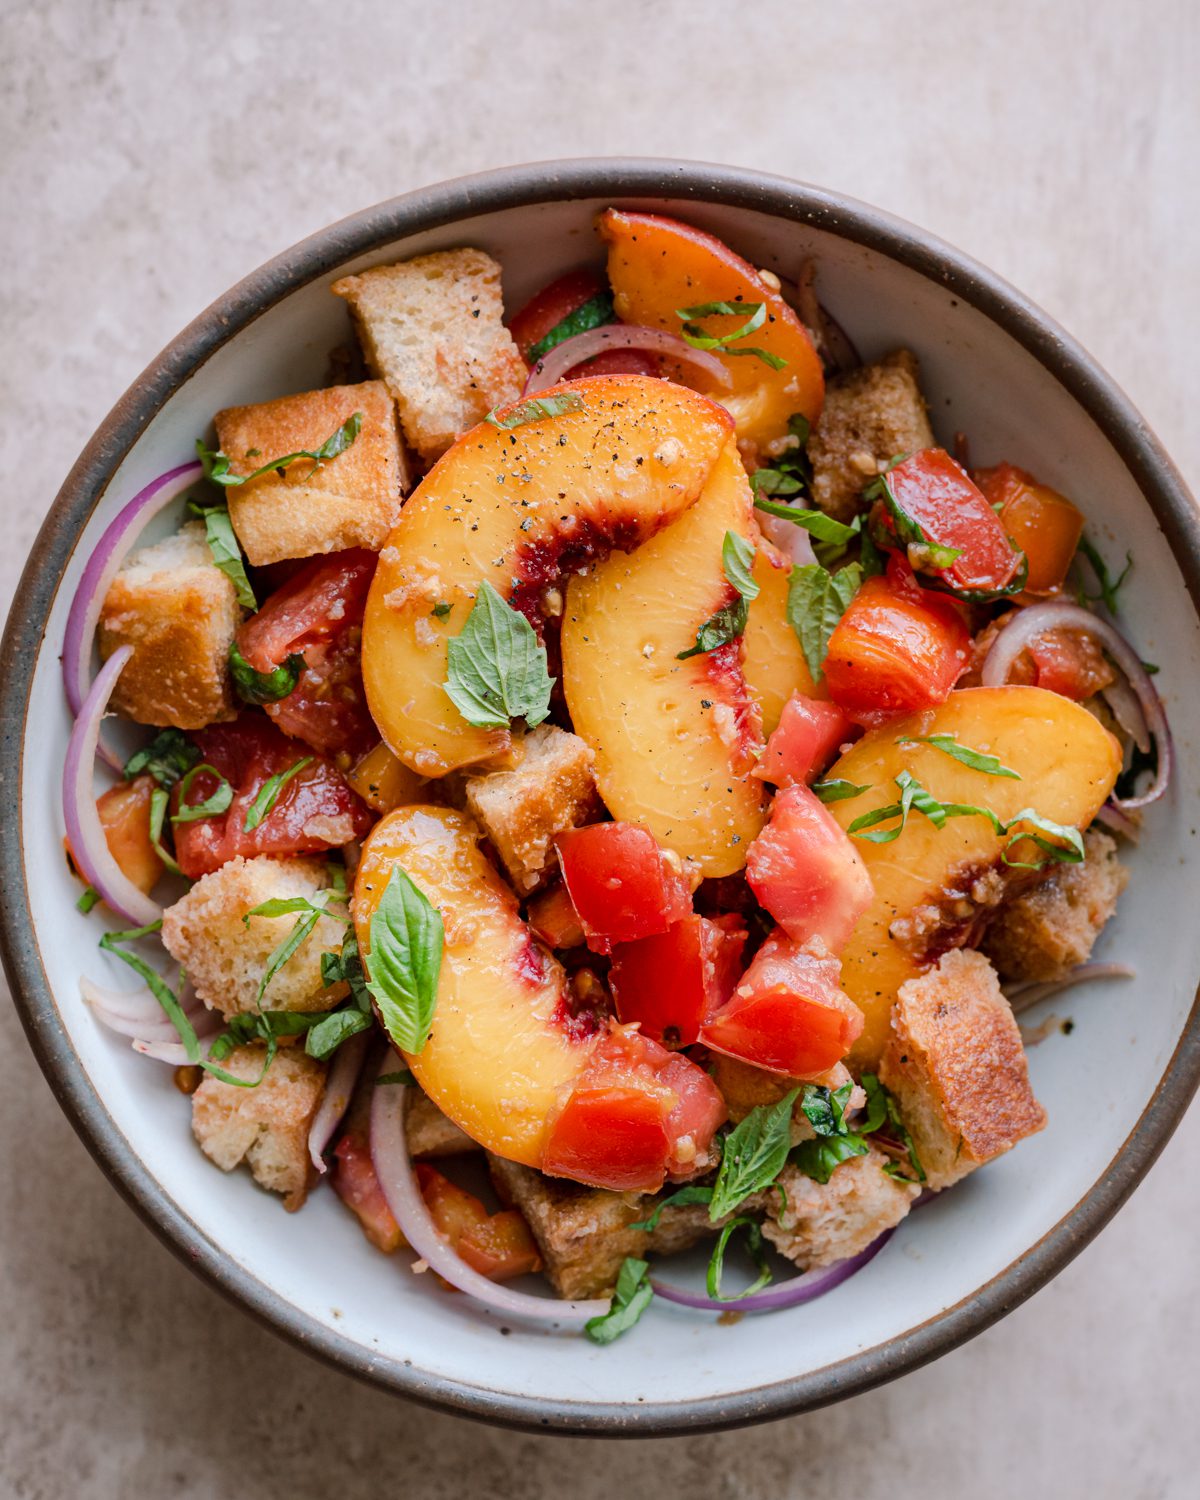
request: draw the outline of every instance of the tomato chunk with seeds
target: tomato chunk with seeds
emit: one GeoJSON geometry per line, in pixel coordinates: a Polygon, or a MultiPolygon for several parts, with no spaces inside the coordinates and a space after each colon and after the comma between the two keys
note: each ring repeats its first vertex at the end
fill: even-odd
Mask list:
{"type": "Polygon", "coordinates": [[[348,1131],[341,1136],[334,1149],[334,1164],[331,1176],[332,1186],[338,1195],[356,1215],[368,1239],[386,1253],[391,1253],[405,1243],[402,1233],[387,1203],[375,1172],[365,1134],[358,1131],[348,1131]]]}
{"type": "Polygon", "coordinates": [[[856,723],[872,726],[896,714],[937,706],[945,701],[970,660],[970,637],[959,608],[950,599],[920,588],[912,581],[911,571],[895,565],[894,558],[886,575],[871,576],[861,586],[830,636],[824,668],[826,685],[833,701],[856,723]]]}
{"type": "Polygon", "coordinates": [[[345,755],[357,760],[379,739],[368,710],[361,675],[361,629],[368,591],[376,567],[376,555],[363,549],[352,549],[309,561],[265,601],[259,611],[243,622],[235,642],[250,667],[267,674],[284,663],[291,654],[300,654],[306,663],[294,690],[284,698],[266,705],[266,712],[282,730],[327,755],[345,755]]]}
{"type": "Polygon", "coordinates": [[[727,1001],[739,974],[747,931],[736,916],[711,919],[692,914],[673,925],[666,933],[614,946],[610,981],[618,1018],[624,1023],[639,1023],[643,1035],[671,1047],[689,1046],[697,1040],[703,1019],[727,1001]]]}
{"type": "Polygon", "coordinates": [[[1061,588],[1082,536],[1084,518],[1081,512],[1061,494],[1039,483],[1028,473],[1008,463],[1001,463],[995,467],[977,472],[974,477],[985,498],[997,512],[1001,523],[1013,546],[1024,552],[1028,562],[1025,592],[1031,594],[1053,594],[1061,588]]]}
{"type": "Polygon", "coordinates": [[[791,786],[777,793],[767,826],[754,841],[747,853],[746,877],[758,901],[794,941],[803,943],[819,937],[833,953],[840,953],[874,896],[870,877],[856,848],[823,804],[804,786],[791,786]]]}
{"type": "Polygon", "coordinates": [[[538,1271],[543,1267],[540,1252],[527,1223],[518,1210],[510,1209],[491,1214],[481,1223],[468,1230],[458,1241],[457,1250],[461,1259],[481,1274],[497,1282],[538,1271]]]}
{"type": "MultiPolygon", "coordinates": [[[[353,792],[338,769],[326,758],[311,752],[311,762],[285,782],[272,808],[250,832],[244,826],[255,797],[272,777],[287,771],[305,756],[305,749],[272,725],[265,717],[247,712],[230,724],[214,724],[192,737],[200,752],[200,764],[212,765],[230,784],[235,795],[226,812],[174,825],[176,858],[184,874],[193,880],[216,869],[233,857],[266,854],[287,856],[324,851],[365,836],[374,822],[373,814],[353,792]]],[[[220,786],[212,772],[200,769],[189,781],[186,804],[196,806],[207,800],[220,786]]],[[[179,812],[182,782],[172,791],[171,812],[179,812]]]]}
{"type": "Polygon", "coordinates": [[[772,734],[753,774],[779,787],[810,783],[827,768],[845,742],[857,737],[858,731],[838,705],[830,701],[814,699],[796,691],[784,706],[778,726],[772,734]]]}
{"type": "Polygon", "coordinates": [[[692,911],[689,887],[647,830],[631,823],[615,822],[591,825],[559,834],[556,845],[567,890],[590,948],[601,953],[609,951],[613,943],[631,941],[661,933],[692,911]]]}
{"type": "Polygon", "coordinates": [[[840,962],[828,956],[810,952],[777,929],[760,949],[726,1005],[704,1024],[700,1040],[710,1048],[768,1071],[796,1078],[825,1071],[840,1061],[864,1029],[864,1015],[840,988],[840,962]]]}
{"type": "MultiPolygon", "coordinates": [[[[1022,560],[996,513],[970,477],[944,449],[932,448],[915,453],[888,471],[883,480],[896,505],[918,526],[928,544],[957,550],[960,555],[945,569],[929,564],[921,570],[934,572],[953,588],[966,591],[994,591],[1006,588],[1016,576],[1022,560]]],[[[921,555],[909,550],[910,560],[921,555]]]]}

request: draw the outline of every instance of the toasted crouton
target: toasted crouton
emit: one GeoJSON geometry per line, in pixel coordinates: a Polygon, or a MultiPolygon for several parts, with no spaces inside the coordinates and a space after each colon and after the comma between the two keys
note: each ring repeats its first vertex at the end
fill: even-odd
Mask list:
{"type": "Polygon", "coordinates": [[[917,360],[911,352],[901,348],[880,361],[829,381],[823,411],[807,445],[813,476],[813,496],[820,509],[839,520],[848,521],[861,507],[861,490],[892,458],[933,446],[934,440],[919,385],[917,360]]]}
{"type": "Polygon", "coordinates": [[[406,1137],[410,1153],[416,1158],[435,1158],[480,1150],[478,1144],[452,1121],[422,1092],[414,1091],[407,1110],[405,1120],[406,1137]]]}
{"type": "MultiPolygon", "coordinates": [[[[285,1195],[285,1207],[291,1212],[303,1205],[309,1180],[310,1164],[307,1137],[324,1088],[325,1067],[297,1047],[280,1048],[260,1085],[250,1088],[230,1084],[206,1074],[192,1097],[192,1130],[203,1152],[226,1173],[246,1160],[256,1181],[265,1188],[285,1195]]],[[[252,1080],[259,1077],[267,1054],[264,1046],[237,1047],[221,1066],[239,1079],[252,1080]]]]}
{"type": "Polygon", "coordinates": [[[597,810],[592,751],[581,738],[551,725],[542,725],[525,735],[522,758],[515,769],[489,772],[466,780],[465,803],[496,850],[519,895],[533,890],[553,858],[553,839],[558,834],[587,822],[597,810]]]}
{"type": "Polygon", "coordinates": [[[98,630],[99,653],[105,660],[124,644],[133,647],[133,654],[117,681],[110,704],[113,710],[143,724],[192,730],[237,717],[228,664],[229,649],[242,616],[233,582],[215,566],[201,522],[194,520],[163,541],[136,551],[116,575],[103,603],[98,630]]]}
{"type": "Polygon", "coordinates": [[[1030,1090],[1026,1060],[1018,1027],[990,962],[976,950],[954,950],[944,955],[934,969],[902,985],[892,1010],[892,1032],[879,1065],[879,1078],[894,1095],[932,1189],[942,1189],[1044,1127],[1047,1117],[1030,1090]]]}
{"type": "MultiPolygon", "coordinates": [[[[162,940],[169,953],[184,966],[199,997],[227,1017],[259,1009],[259,988],[272,952],[287,938],[298,918],[296,914],[243,918],[251,909],[273,898],[315,897],[331,884],[327,868],[321,860],[304,858],[278,859],[264,855],[249,859],[238,856],[196,882],[189,892],[163,914],[162,940]]],[[[331,916],[321,916],[307,938],[274,975],[262,999],[263,1007],[275,1010],[310,1011],[329,1009],[348,992],[346,984],[322,988],[320,965],[322,952],[340,950],[345,927],[331,916]]]]}
{"type": "Polygon", "coordinates": [[[1045,882],[1001,907],[987,930],[981,948],[1005,979],[1043,981],[1058,978],[1088,959],[1098,935],[1115,911],[1117,900],[1128,879],[1128,871],[1120,863],[1113,838],[1095,828],[1084,835],[1086,858],[1081,864],[1060,865],[1045,882]]]}
{"type": "Polygon", "coordinates": [[[407,481],[392,402],[384,384],[375,380],[358,385],[333,387],[218,412],[215,421],[220,449],[230,460],[232,473],[245,476],[274,458],[301,451],[316,451],[358,411],[363,421],[356,439],[338,455],[317,465],[303,458],[226,492],[233,526],[250,562],[256,566],[359,547],[379,551],[396,521],[407,481]]]}
{"type": "Polygon", "coordinates": [[[625,1257],[643,1257],[648,1250],[667,1255],[687,1248],[716,1231],[703,1204],[664,1208],[658,1226],[650,1232],[629,1227],[652,1214],[656,1201],[652,1195],[617,1194],[553,1178],[488,1153],[488,1161],[494,1183],[501,1198],[519,1209],[531,1228],[542,1255],[545,1271],[559,1295],[569,1300],[611,1295],[625,1257]]]}
{"type": "Polygon", "coordinates": [[[406,439],[427,464],[439,457],[458,435],[480,421],[493,408],[517,398],[527,377],[527,369],[503,321],[499,265],[481,250],[467,248],[436,253],[342,278],[332,290],[349,302],[370,369],[384,380],[397,404],[406,439]]]}
{"type": "Polygon", "coordinates": [[[884,1172],[889,1158],[873,1148],[865,1155],[847,1160],[834,1169],[827,1184],[821,1184],[791,1166],[785,1167],[778,1180],[788,1203],[784,1211],[776,1193],[767,1194],[763,1233],[784,1256],[806,1269],[825,1267],[858,1254],[907,1215],[920,1190],[918,1186],[901,1182],[884,1172]]]}

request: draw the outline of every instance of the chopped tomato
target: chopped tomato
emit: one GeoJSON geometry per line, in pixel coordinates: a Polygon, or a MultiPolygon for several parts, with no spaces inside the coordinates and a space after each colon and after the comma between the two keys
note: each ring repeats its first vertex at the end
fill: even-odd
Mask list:
{"type": "Polygon", "coordinates": [[[973,476],[987,501],[994,508],[1013,546],[1023,551],[1029,561],[1025,592],[1038,595],[1055,593],[1062,585],[1079,544],[1084,524],[1084,516],[1068,499],[1048,487],[1038,484],[1031,475],[1007,462],[978,472],[973,476]]]}
{"type": "Polygon", "coordinates": [[[666,933],[614,946],[610,981],[618,1018],[624,1023],[639,1023],[643,1035],[672,1047],[687,1046],[696,1041],[702,1021],[728,999],[741,968],[741,957],[748,933],[737,917],[710,919],[691,914],[672,926],[666,933]]]}
{"type": "Polygon", "coordinates": [[[779,787],[809,783],[824,771],[844,743],[857,737],[858,730],[835,703],[808,697],[796,691],[784,706],[778,726],[772,734],[753,774],[779,787]]]}
{"type": "Polygon", "coordinates": [[[710,1048],[768,1071],[795,1077],[822,1073],[840,1061],[864,1029],[864,1015],[840,988],[840,963],[834,958],[812,954],[777,929],[761,948],[725,1006],[704,1024],[700,1040],[710,1048]]]}
{"type": "Polygon", "coordinates": [[[357,1216],[368,1239],[386,1253],[391,1253],[404,1244],[402,1233],[387,1203],[375,1172],[366,1138],[360,1131],[347,1131],[335,1145],[331,1182],[335,1191],[357,1216]]]}
{"type": "Polygon", "coordinates": [[[537,1271],[542,1268],[541,1256],[528,1225],[518,1210],[510,1209],[495,1213],[465,1233],[457,1242],[458,1255],[472,1268],[492,1280],[501,1281],[537,1271]]]}
{"type": "Polygon", "coordinates": [[[542,1171],[614,1191],[657,1192],[667,1175],[677,1178],[693,1175],[710,1164],[708,1155],[714,1133],[726,1116],[725,1102],[707,1074],[682,1054],[671,1053],[637,1031],[617,1028],[595,1045],[588,1063],[550,1125],[542,1158],[542,1171]]]}
{"type": "Polygon", "coordinates": [[[1114,674],[1100,646],[1091,636],[1078,632],[1059,629],[1050,631],[1033,639],[1027,649],[1035,669],[1035,685],[1077,701],[1082,702],[1113,682],[1114,674]]]}
{"type": "Polygon", "coordinates": [[[592,951],[607,952],[613,943],[631,941],[661,933],[691,911],[690,890],[648,831],[631,823],[613,822],[591,825],[559,834],[556,843],[565,883],[592,951]]]}
{"type": "MultiPolygon", "coordinates": [[[[960,555],[945,569],[929,566],[923,567],[956,589],[971,591],[992,591],[1006,588],[1017,574],[1021,560],[994,510],[967,474],[944,449],[930,448],[912,455],[888,471],[884,481],[896,505],[918,526],[928,544],[959,550],[960,555]]],[[[910,549],[914,566],[921,566],[910,549]]],[[[889,515],[889,527],[896,525],[889,515]]]]}
{"type": "Polygon", "coordinates": [[[450,1181],[444,1174],[425,1163],[419,1161],[414,1167],[421,1193],[437,1231],[452,1245],[456,1246],[462,1236],[486,1221],[489,1213],[482,1201],[450,1181]]]}
{"type": "Polygon", "coordinates": [[[749,847],[746,865],[747,880],[759,902],[795,941],[803,943],[819,937],[833,953],[840,953],[874,896],[871,880],[855,846],[815,795],[802,785],[782,789],[775,798],[768,824],[749,847]]]}
{"type": "MultiPolygon", "coordinates": [[[[609,295],[608,282],[593,270],[582,268],[566,274],[544,288],[512,318],[508,328],[527,364],[535,363],[532,350],[564,320],[594,298],[609,295]]],[[[607,350],[567,372],[564,379],[588,376],[623,374],[658,375],[658,361],[645,351],[614,349],[607,350]]],[[[612,316],[605,322],[616,322],[612,316]]]]}
{"type": "Polygon", "coordinates": [[[824,671],[829,695],[853,721],[866,725],[877,724],[892,715],[939,705],[945,701],[970,660],[970,638],[959,607],[950,599],[915,586],[911,573],[895,565],[893,558],[886,575],[871,576],[862,584],[830,637],[824,671]]]}
{"type": "Polygon", "coordinates": [[[141,891],[149,893],[163,873],[164,866],[151,842],[149,821],[151,796],[155,787],[154,779],[148,775],[140,775],[131,782],[118,784],[105,792],[97,799],[97,811],[110,853],[126,877],[141,891]]]}
{"type": "Polygon", "coordinates": [[[269,673],[284,663],[290,654],[302,655],[306,664],[292,693],[264,707],[281,729],[326,755],[344,755],[356,759],[366,753],[379,738],[367,707],[361,674],[361,629],[367,596],[376,565],[376,555],[360,548],[313,559],[298,571],[240,626],[235,642],[247,663],[258,672],[269,673]]]}
{"type": "MultiPolygon", "coordinates": [[[[233,787],[234,797],[226,812],[174,825],[177,862],[186,876],[195,879],[214,870],[236,856],[253,857],[260,854],[287,856],[319,852],[366,836],[374,817],[329,759],[313,754],[310,763],[284,783],[272,808],[250,832],[244,826],[253,801],[269,779],[289,770],[303,757],[301,748],[261,716],[247,711],[231,724],[214,724],[192,736],[200,751],[200,764],[212,765],[233,787]]],[[[194,807],[206,801],[220,787],[216,776],[203,769],[191,777],[186,802],[194,807]]],[[[180,784],[172,794],[172,812],[179,812],[180,784]]]]}
{"type": "Polygon", "coordinates": [[[551,948],[560,950],[581,946],[584,941],[584,932],[565,885],[557,885],[531,900],[527,909],[527,921],[535,936],[551,948]]]}

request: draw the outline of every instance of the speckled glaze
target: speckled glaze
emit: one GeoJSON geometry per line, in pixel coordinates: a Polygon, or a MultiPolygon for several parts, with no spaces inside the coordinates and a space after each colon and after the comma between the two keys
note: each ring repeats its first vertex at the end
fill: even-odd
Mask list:
{"type": "Polygon", "coordinates": [[[19,589],[0,657],[0,856],[3,958],[32,1045],[62,1107],[112,1182],[180,1257],[271,1327],[349,1372],[429,1404],[521,1428],[634,1435],[735,1426],[806,1409],[864,1390],[937,1356],[995,1321],[1056,1273],[1117,1210],[1162,1147],[1200,1080],[1199,937],[1191,937],[1179,866],[1194,858],[1186,841],[1168,846],[1165,818],[1134,859],[1134,918],[1118,930],[1159,983],[1135,1036],[1107,993],[1088,1001],[1096,1032],[1065,1067],[1039,1052],[1034,1082],[1051,1112],[1052,1130],[911,1220],[866,1273],[814,1308],[719,1328],[712,1320],[655,1309],[635,1335],[604,1351],[536,1333],[505,1332],[369,1254],[327,1201],[290,1220],[239,1176],[221,1179],[194,1152],[169,1084],[86,1027],[68,977],[95,961],[93,928],[56,922],[53,945],[38,941],[50,912],[66,908],[53,789],[68,727],[56,682],[60,621],[87,551],[118,504],[204,426],[218,403],[262,398],[319,382],[325,350],[344,332],[344,311],[321,303],[308,350],[287,339],[287,312],[336,273],[469,238],[503,254],[510,307],[554,270],[596,255],[587,233],[592,207],[612,202],[670,210],[719,231],[760,262],[780,268],[811,249],[822,265],[823,297],[871,357],[889,340],[913,342],[924,359],[936,417],[970,431],[982,460],[1011,455],[1054,483],[1069,468],[1094,468],[1098,524],[1131,523],[1148,562],[1133,579],[1130,615],[1136,641],[1160,661],[1180,747],[1179,806],[1195,802],[1196,736],[1180,688],[1195,676],[1200,578],[1200,521],[1180,479],[1137,413],[1087,355],[1019,294],[947,246],[879,212],[779,178],[696,163],[597,160],[535,165],[460,180],[385,203],[324,230],[251,275],[183,331],[122,399],[75,464],[41,532],[19,589]],[[1123,1045],[1122,1093],[1088,1147],[1064,1154],[1052,1126],[1075,1108],[1074,1094],[1123,1045]],[[330,1308],[293,1266],[321,1245],[364,1284],[365,1302],[330,1308]],[[1144,933],[1162,924],[1174,935],[1167,955],[1144,933]],[[1046,415],[1042,447],[1022,430],[1046,415]],[[956,400],[957,372],[974,377],[956,400]],[[526,265],[512,249],[532,244],[526,265]]]}

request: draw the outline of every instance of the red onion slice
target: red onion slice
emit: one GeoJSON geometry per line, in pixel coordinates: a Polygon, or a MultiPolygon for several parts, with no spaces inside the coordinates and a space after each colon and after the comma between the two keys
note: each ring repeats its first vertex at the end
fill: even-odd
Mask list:
{"type": "Polygon", "coordinates": [[[191,1062],[187,1050],[178,1040],[174,1041],[135,1039],[132,1043],[133,1050],[142,1056],[175,1067],[188,1066],[191,1062]]]}
{"type": "Polygon", "coordinates": [[[1091,962],[1078,965],[1066,975],[1057,980],[1025,982],[1008,987],[1006,993],[1014,1014],[1022,1013],[1037,1004],[1085,982],[1114,978],[1136,978],[1136,971],[1128,965],[1114,962],[1091,962]]]}
{"type": "Polygon", "coordinates": [[[1005,685],[1017,656],[1037,637],[1053,629],[1068,629],[1090,634],[1098,641],[1128,681],[1144,719],[1145,735],[1157,745],[1158,762],[1155,776],[1148,790],[1131,798],[1112,798],[1112,805],[1123,812],[1143,807],[1159,799],[1167,789],[1173,764],[1173,746],[1163,704],[1135,649],[1110,625],[1082,607],[1066,601],[1049,601],[1025,608],[999,632],[984,662],[981,678],[984,687],[1005,685]]]}
{"type": "Polygon", "coordinates": [[[115,576],[141,531],[154,516],[194,484],[203,471],[199,461],[194,460],[158,476],[139,492],[119,513],[102,535],[85,568],[68,615],[62,660],[65,691],[72,714],[79,715],[89,684],[91,649],[104,599],[115,576]]]}
{"type": "Polygon", "coordinates": [[[811,1271],[746,1297],[720,1300],[651,1278],[651,1283],[656,1294],[668,1301],[692,1308],[723,1313],[731,1311],[748,1312],[773,1311],[804,1304],[825,1295],[864,1268],[884,1247],[896,1230],[890,1228],[857,1255],[827,1268],[811,1271]]]}
{"type": "Polygon", "coordinates": [[[368,1031],[352,1037],[338,1048],[328,1074],[322,1100],[310,1126],[308,1146],[311,1161],[318,1172],[323,1174],[328,1170],[323,1154],[345,1113],[358,1081],[371,1037],[368,1031]]]}
{"type": "Polygon", "coordinates": [[[803,566],[814,563],[816,559],[810,534],[805,528],[779,517],[772,516],[764,512],[756,511],[755,518],[762,534],[794,565],[803,566]]]}
{"type": "Polygon", "coordinates": [[[133,652],[129,646],[121,646],[103,666],[82,703],[68,743],[62,786],[66,832],[76,867],[113,913],[136,926],[149,925],[161,919],[163,908],[135,886],[123,872],[110,852],[97,809],[93,782],[94,766],[101,722],[116,681],[133,652]]]}
{"type": "Polygon", "coordinates": [[[1133,844],[1139,843],[1141,830],[1140,824],[1134,817],[1128,816],[1108,800],[1096,815],[1096,821],[1133,844]]]}
{"type": "Polygon", "coordinates": [[[562,381],[569,370],[604,351],[616,349],[637,349],[659,354],[700,370],[722,390],[728,390],[732,383],[729,373],[719,358],[712,353],[694,348],[679,335],[655,328],[615,323],[592,329],[564,340],[534,364],[522,393],[525,398],[562,381]]]}
{"type": "MultiPolygon", "coordinates": [[[[608,1299],[573,1302],[522,1293],[490,1281],[468,1266],[436,1230],[418,1186],[406,1142],[405,1117],[410,1088],[402,1084],[390,1084],[374,1088],[370,1121],[370,1146],[373,1165],[386,1201],[407,1242],[430,1267],[447,1282],[503,1315],[539,1321],[578,1331],[589,1319],[609,1312],[608,1299]]],[[[389,1050],[380,1069],[385,1072],[404,1066],[403,1060],[389,1050]]]]}

